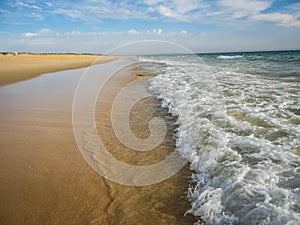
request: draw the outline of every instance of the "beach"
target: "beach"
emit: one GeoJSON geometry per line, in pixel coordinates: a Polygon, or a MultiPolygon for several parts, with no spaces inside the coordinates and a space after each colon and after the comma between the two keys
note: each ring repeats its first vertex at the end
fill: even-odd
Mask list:
{"type": "Polygon", "coordinates": [[[120,58],[85,68],[66,70],[40,75],[35,78],[0,86],[0,224],[199,224],[298,224],[300,219],[299,208],[299,167],[300,155],[299,146],[300,122],[299,85],[300,51],[267,52],[207,53],[200,54],[141,56],[138,61],[134,57],[120,58]],[[161,132],[162,142],[148,151],[142,151],[145,147],[136,148],[126,145],[137,141],[131,136],[120,137],[130,132],[128,126],[137,139],[152,139],[153,120],[156,116],[166,125],[165,136],[161,132]],[[186,163],[182,165],[176,160],[161,169],[153,170],[151,166],[167,161],[175,151],[186,163]],[[162,174],[167,174],[173,171],[173,176],[160,180],[162,174]],[[172,170],[178,165],[182,168],[178,172],[172,170]],[[139,95],[146,90],[147,96],[139,95]],[[122,132],[117,134],[119,127],[122,132]]]}
{"type": "MultiPolygon", "coordinates": [[[[178,173],[169,179],[160,183],[142,187],[126,186],[115,183],[101,176],[92,169],[83,158],[75,142],[72,126],[72,107],[73,97],[78,83],[85,69],[68,70],[37,76],[42,73],[75,68],[89,65],[97,56],[69,56],[19,56],[10,56],[10,61],[3,64],[1,75],[0,102],[1,106],[0,117],[0,178],[0,223],[9,225],[16,224],[192,224],[195,219],[191,216],[183,216],[190,204],[185,197],[191,175],[187,165],[178,173]],[[13,83],[36,76],[38,77],[21,82],[13,83]],[[62,63],[62,58],[66,57],[68,62],[62,63]],[[20,60],[16,66],[14,60],[20,60]],[[42,57],[54,59],[46,60],[42,57]]],[[[114,97],[125,84],[136,79],[139,72],[128,68],[119,72],[110,80],[96,106],[96,122],[99,135],[110,152],[120,160],[139,165],[150,164],[164,158],[175,148],[173,119],[169,117],[169,131],[163,143],[152,153],[132,153],[117,140],[111,127],[110,116],[110,110],[114,97]]],[[[137,104],[132,113],[133,130],[139,137],[147,137],[149,131],[145,127],[152,116],[167,112],[156,112],[154,106],[159,103],[152,99],[146,99],[137,104]]],[[[100,57],[101,62],[111,61],[106,63],[109,67],[117,67],[119,60],[113,61],[114,57],[100,57]]],[[[103,77],[107,74],[97,74],[103,77]]]]}
{"type": "Polygon", "coordinates": [[[146,0],[142,1],[124,0],[92,0],[60,1],[11,0],[1,1],[0,8],[0,225],[229,225],[300,225],[300,1],[264,0],[220,0],[216,1],[202,0],[146,0]]]}
{"type": "Polygon", "coordinates": [[[88,55],[72,54],[34,54],[24,53],[22,54],[0,54],[0,64],[1,68],[0,73],[0,85],[4,85],[12,83],[19,81],[26,80],[40,75],[44,73],[56,72],[57,71],[85,67],[90,65],[93,63],[100,63],[107,62],[113,60],[118,57],[112,56],[106,56],[87,54],[88,55]]]}

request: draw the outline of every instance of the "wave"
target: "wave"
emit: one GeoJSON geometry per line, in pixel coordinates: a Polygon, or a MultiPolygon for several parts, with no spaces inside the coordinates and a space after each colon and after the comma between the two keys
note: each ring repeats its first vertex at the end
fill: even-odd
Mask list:
{"type": "Polygon", "coordinates": [[[220,59],[232,59],[243,58],[243,55],[221,55],[216,58],[220,59]]]}
{"type": "Polygon", "coordinates": [[[300,129],[298,125],[299,117],[292,106],[300,105],[299,96],[295,92],[298,83],[283,83],[279,80],[266,81],[258,77],[219,70],[201,62],[196,63],[192,56],[189,62],[176,59],[164,61],[166,66],[161,74],[150,79],[150,91],[162,101],[162,107],[167,108],[172,115],[176,116],[178,127],[176,135],[176,147],[183,157],[188,159],[191,163],[190,167],[194,172],[192,179],[193,183],[187,192],[191,203],[191,209],[186,211],[207,224],[297,224],[300,220],[300,168],[300,157],[297,149],[299,145],[300,129]]]}

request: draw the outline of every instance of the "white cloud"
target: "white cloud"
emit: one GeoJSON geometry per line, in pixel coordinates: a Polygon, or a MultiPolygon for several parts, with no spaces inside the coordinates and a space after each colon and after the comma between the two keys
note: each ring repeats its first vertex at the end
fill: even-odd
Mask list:
{"type": "Polygon", "coordinates": [[[297,11],[300,11],[300,2],[296,3],[295,3],[288,6],[289,9],[297,11]]]}
{"type": "Polygon", "coordinates": [[[39,6],[31,4],[28,4],[17,0],[15,3],[16,6],[20,7],[24,7],[38,10],[42,10],[41,9],[39,6]]]}
{"type": "Polygon", "coordinates": [[[300,2],[298,3],[296,3],[291,5],[287,7],[293,14],[295,16],[298,18],[300,18],[300,2]]]}
{"type": "Polygon", "coordinates": [[[259,12],[264,10],[268,8],[272,5],[272,2],[270,1],[266,1],[250,0],[252,1],[246,0],[219,0],[219,4],[223,6],[231,8],[237,10],[243,10],[251,12],[259,12]]]}
{"type": "Polygon", "coordinates": [[[62,35],[67,36],[76,36],[82,33],[78,31],[79,32],[75,31],[70,31],[72,32],[66,32],[62,35]]]}
{"type": "Polygon", "coordinates": [[[131,30],[127,31],[128,34],[133,35],[140,33],[138,31],[134,29],[129,29],[131,30]]]}
{"type": "Polygon", "coordinates": [[[37,33],[25,32],[27,33],[23,33],[22,36],[25,37],[35,37],[40,35],[37,33]]]}
{"type": "Polygon", "coordinates": [[[179,32],[184,35],[188,34],[189,33],[185,30],[183,30],[179,32]]]}
{"type": "Polygon", "coordinates": [[[154,29],[153,32],[155,34],[161,35],[163,31],[162,29],[154,29]]]}
{"type": "Polygon", "coordinates": [[[145,3],[149,5],[154,5],[159,3],[163,1],[161,0],[144,0],[144,4],[145,3]]]}
{"type": "Polygon", "coordinates": [[[53,32],[51,29],[47,28],[43,28],[38,32],[44,34],[48,34],[53,32]]]}
{"type": "Polygon", "coordinates": [[[166,7],[171,9],[179,13],[183,14],[187,12],[202,8],[206,8],[208,5],[201,2],[203,1],[199,0],[164,0],[166,1],[160,0],[144,0],[144,4],[145,3],[148,5],[158,5],[166,7]]]}
{"type": "Polygon", "coordinates": [[[201,1],[197,0],[175,0],[173,1],[174,7],[178,12],[183,14],[189,12],[196,10],[197,10],[209,7],[208,6],[208,5],[201,3],[201,1]]]}
{"type": "MultiPolygon", "coordinates": [[[[151,30],[143,31],[138,31],[134,29],[131,29],[127,31],[109,32],[84,32],[76,30],[70,31],[71,32],[66,32],[62,35],[64,36],[73,37],[77,37],[84,36],[82,37],[95,36],[120,36],[128,34],[137,36],[154,35],[156,36],[165,34],[167,36],[171,34],[179,34],[182,32],[176,32],[178,33],[172,32],[168,32],[164,33],[162,29],[160,28],[151,30]]],[[[54,34],[55,34],[53,30],[52,32],[54,34]]],[[[185,30],[186,34],[188,33],[185,30]]]]}
{"type": "Polygon", "coordinates": [[[46,2],[44,3],[48,6],[46,7],[52,7],[54,5],[50,2],[46,2]]]}
{"type": "MultiPolygon", "coordinates": [[[[128,30],[128,31],[108,32],[84,32],[76,30],[71,31],[69,32],[65,32],[63,35],[63,36],[68,37],[78,37],[83,36],[81,37],[102,36],[108,36],[106,37],[113,36],[124,37],[124,35],[139,37],[143,37],[150,36],[154,37],[163,36],[169,36],[181,34],[188,34],[188,32],[184,30],[176,32],[164,32],[163,29],[159,28],[156,29],[144,31],[140,31],[133,29],[128,30]]],[[[54,34],[53,36],[57,34],[53,31],[52,33],[54,34]]]]}
{"type": "Polygon", "coordinates": [[[36,36],[43,37],[51,37],[60,35],[56,32],[48,28],[43,28],[41,29],[37,32],[28,32],[22,33],[22,35],[20,36],[27,37],[38,37],[36,36]]]}
{"type": "MultiPolygon", "coordinates": [[[[80,22],[87,21],[90,23],[101,23],[102,19],[116,19],[116,20],[133,18],[137,19],[141,18],[153,21],[162,20],[170,21],[193,22],[200,24],[215,24],[220,25],[238,22],[244,22],[250,17],[261,14],[265,10],[271,7],[273,0],[219,0],[215,1],[203,0],[143,0],[141,5],[139,1],[132,1],[124,0],[116,1],[102,0],[104,1],[90,0],[78,1],[73,4],[66,0],[63,5],[58,1],[47,1],[42,4],[35,5],[34,0],[30,1],[26,0],[18,0],[16,1],[8,1],[8,4],[18,9],[16,12],[2,12],[5,14],[14,13],[14,18],[29,18],[43,20],[46,15],[65,15],[66,17],[78,19],[80,22]],[[22,12],[23,8],[32,9],[31,12],[22,12]]],[[[295,17],[300,17],[300,3],[295,3],[278,10],[277,13],[289,13],[295,17]]],[[[297,24],[297,21],[287,23],[281,15],[279,19],[267,20],[276,24],[279,21],[281,25],[292,24],[297,24]]]]}
{"type": "Polygon", "coordinates": [[[245,18],[249,19],[253,21],[265,21],[274,23],[283,26],[291,27],[292,26],[296,27],[300,27],[300,22],[297,17],[299,17],[300,14],[297,16],[297,11],[300,13],[300,3],[295,3],[297,4],[290,5],[289,9],[296,12],[296,14],[292,14],[276,12],[272,13],[263,13],[263,11],[271,7],[273,1],[269,0],[255,0],[251,1],[245,0],[218,0],[218,4],[224,8],[223,12],[223,16],[228,15],[233,19],[245,18]]]}
{"type": "Polygon", "coordinates": [[[268,14],[260,14],[254,15],[250,18],[256,21],[262,21],[275,22],[281,25],[290,27],[291,26],[300,27],[300,20],[296,20],[298,19],[294,16],[290,14],[276,13],[272,13],[268,14]]]}
{"type": "Polygon", "coordinates": [[[72,18],[84,18],[84,13],[83,15],[82,11],[75,9],[64,9],[58,8],[60,9],[54,9],[56,10],[49,12],[52,14],[60,14],[68,16],[72,18]]]}
{"type": "MultiPolygon", "coordinates": [[[[12,34],[2,35],[2,42],[0,42],[0,48],[4,51],[11,51],[52,52],[80,52],[103,53],[119,45],[137,41],[148,40],[160,40],[173,42],[184,46],[197,52],[226,51],[230,51],[267,50],[290,49],[299,48],[299,29],[291,29],[291,32],[284,33],[285,28],[274,29],[274,32],[257,32],[256,36],[247,35],[223,34],[211,32],[190,32],[186,35],[182,34],[184,30],[179,30],[176,32],[165,31],[157,29],[149,30],[137,30],[139,34],[133,35],[128,35],[128,31],[110,32],[86,32],[75,30],[68,33],[62,33],[56,37],[55,31],[49,35],[39,35],[33,38],[12,34]]],[[[30,34],[38,34],[36,31],[30,34]]]]}
{"type": "MultiPolygon", "coordinates": [[[[149,13],[150,9],[145,7],[141,7],[134,4],[128,4],[124,1],[118,1],[114,2],[110,1],[98,1],[92,4],[82,4],[76,7],[72,7],[69,9],[75,9],[79,12],[77,18],[81,20],[98,21],[103,18],[116,19],[121,20],[119,19],[138,18],[150,18],[149,13]]],[[[73,12],[67,11],[63,13],[68,16],[72,16],[73,12]]]]}
{"type": "Polygon", "coordinates": [[[199,16],[205,12],[202,10],[207,10],[209,7],[209,5],[198,0],[170,0],[168,1],[164,1],[157,5],[153,9],[161,15],[168,18],[174,19],[174,20],[187,22],[188,21],[194,21],[198,20],[199,16]]]}
{"type": "Polygon", "coordinates": [[[75,30],[68,32],[63,33],[63,36],[68,37],[87,37],[108,36],[118,36],[123,35],[127,33],[128,34],[133,34],[134,32],[134,30],[132,29],[126,32],[121,31],[117,32],[84,32],[76,30],[75,30]]]}
{"type": "Polygon", "coordinates": [[[188,21],[187,17],[183,15],[182,15],[171,9],[164,6],[159,6],[159,13],[164,16],[170,18],[180,21],[188,21]]]}
{"type": "Polygon", "coordinates": [[[228,11],[233,13],[232,16],[234,18],[240,18],[256,14],[263,11],[267,9],[272,5],[272,1],[266,1],[250,0],[252,1],[246,0],[219,0],[218,2],[221,7],[225,7],[224,12],[228,11]]]}
{"type": "Polygon", "coordinates": [[[167,17],[175,18],[179,15],[177,13],[172,10],[164,6],[159,6],[159,12],[163,15],[167,17]]]}

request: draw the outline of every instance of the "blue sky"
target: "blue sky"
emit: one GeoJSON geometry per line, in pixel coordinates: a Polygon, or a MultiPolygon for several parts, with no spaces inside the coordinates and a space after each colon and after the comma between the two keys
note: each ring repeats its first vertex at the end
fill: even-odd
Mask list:
{"type": "Polygon", "coordinates": [[[147,40],[155,40],[170,41],[186,47],[196,52],[248,51],[265,50],[300,49],[300,0],[294,0],[163,0],[81,0],[56,0],[52,1],[28,0],[5,0],[0,2],[0,51],[64,52],[80,52],[103,53],[116,46],[136,41],[147,40]]]}

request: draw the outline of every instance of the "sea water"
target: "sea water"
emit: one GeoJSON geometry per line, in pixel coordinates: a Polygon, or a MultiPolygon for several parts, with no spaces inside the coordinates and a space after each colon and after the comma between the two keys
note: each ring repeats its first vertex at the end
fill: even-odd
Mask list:
{"type": "Polygon", "coordinates": [[[149,80],[149,89],[154,96],[161,100],[161,107],[167,108],[169,112],[176,118],[176,150],[180,152],[183,157],[189,160],[193,174],[190,187],[187,191],[191,206],[186,213],[194,215],[200,224],[300,224],[300,51],[286,51],[284,52],[265,52],[179,55],[145,57],[140,60],[149,67],[154,67],[158,75],[149,80]]]}

